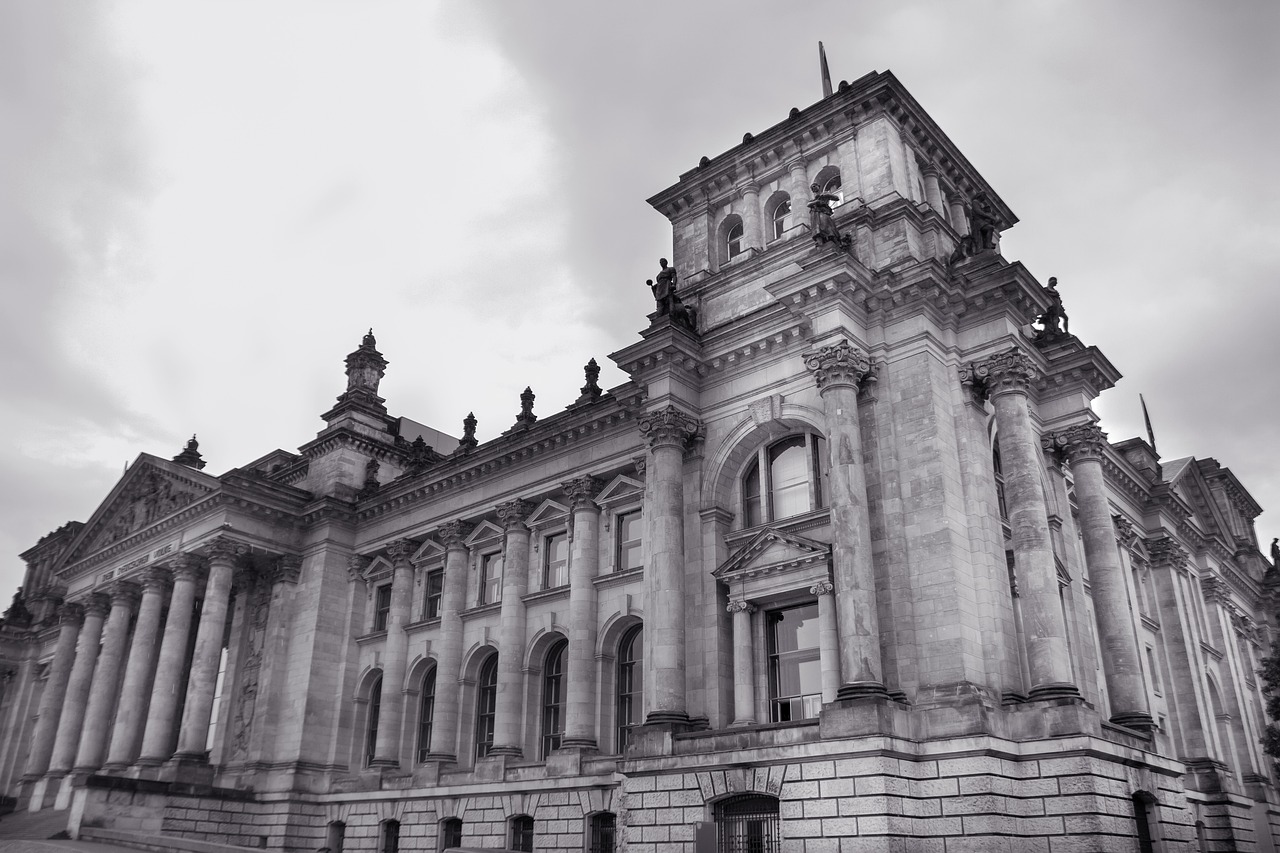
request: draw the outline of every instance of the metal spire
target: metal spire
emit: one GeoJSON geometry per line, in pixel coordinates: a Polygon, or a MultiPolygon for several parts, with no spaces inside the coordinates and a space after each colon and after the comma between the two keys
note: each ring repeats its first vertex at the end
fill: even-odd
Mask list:
{"type": "Polygon", "coordinates": [[[1145,401],[1142,394],[1139,395],[1144,418],[1145,425],[1148,438],[1148,442],[1153,452],[1156,452],[1156,444],[1153,429],[1145,401]]]}
{"type": "Polygon", "coordinates": [[[819,47],[820,69],[823,94],[824,98],[829,97],[833,94],[833,90],[830,73],[823,43],[819,41],[819,47]]]}

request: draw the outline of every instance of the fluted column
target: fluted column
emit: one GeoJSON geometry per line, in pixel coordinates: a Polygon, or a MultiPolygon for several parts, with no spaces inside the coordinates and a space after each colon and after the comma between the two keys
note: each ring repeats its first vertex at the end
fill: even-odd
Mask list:
{"type": "Polygon", "coordinates": [[[829,483],[831,523],[833,532],[832,561],[842,681],[837,698],[846,699],[864,695],[887,695],[883,680],[876,592],[857,401],[859,384],[873,373],[869,357],[845,341],[822,347],[806,357],[805,362],[815,379],[822,399],[830,469],[829,483]]]}
{"type": "Polygon", "coordinates": [[[761,214],[759,198],[759,187],[756,183],[750,182],[741,191],[741,197],[743,201],[743,214],[745,245],[752,248],[761,249],[764,244],[761,221],[761,214]]]}
{"type": "Polygon", "coordinates": [[[54,653],[40,701],[37,720],[31,736],[31,743],[24,775],[28,778],[38,778],[48,771],[75,656],[77,641],[84,618],[84,608],[78,603],[64,603],[60,609],[60,625],[54,653]]]}
{"type": "Polygon", "coordinates": [[[382,660],[382,690],[375,756],[370,763],[371,767],[399,767],[405,706],[405,688],[408,642],[404,627],[410,620],[413,584],[413,569],[411,558],[418,548],[418,543],[407,538],[392,543],[386,550],[394,567],[391,591],[391,599],[386,624],[386,636],[382,660]]]}
{"type": "Polygon", "coordinates": [[[194,554],[183,554],[164,565],[173,575],[173,589],[154,676],[139,762],[143,764],[159,764],[171,757],[175,744],[175,724],[178,704],[183,692],[181,679],[186,661],[195,600],[203,566],[194,554]]]}
{"type": "Polygon", "coordinates": [[[167,572],[152,567],[141,576],[142,592],[138,615],[128,653],[115,723],[107,753],[106,768],[121,768],[131,764],[138,754],[145,719],[143,713],[155,670],[157,646],[164,595],[169,586],[170,580],[167,572]]]}
{"type": "Polygon", "coordinates": [[[497,697],[494,724],[494,739],[490,755],[522,756],[523,686],[523,665],[527,623],[526,609],[523,599],[528,587],[530,532],[524,523],[534,506],[524,500],[514,500],[497,507],[498,518],[505,530],[503,585],[500,619],[497,697]]]}
{"type": "Polygon", "coordinates": [[[84,606],[84,621],[79,636],[49,769],[50,774],[63,775],[72,770],[84,722],[92,679],[98,656],[103,624],[110,605],[109,598],[100,592],[89,596],[84,606]]]}
{"type": "Polygon", "coordinates": [[[647,464],[647,490],[643,518],[651,558],[645,572],[645,603],[644,657],[647,667],[646,697],[650,708],[645,723],[683,722],[688,720],[685,677],[684,507],[683,456],[687,442],[701,430],[701,422],[672,405],[640,417],[638,428],[641,435],[649,444],[650,458],[647,464]]]}
{"type": "Polygon", "coordinates": [[[437,538],[445,545],[444,582],[442,594],[439,643],[434,710],[429,759],[451,761],[456,760],[460,697],[461,664],[463,649],[463,627],[460,615],[465,606],[468,554],[464,541],[474,527],[466,522],[455,521],[444,524],[437,532],[437,538]]]}
{"type": "Polygon", "coordinates": [[[1045,437],[1046,445],[1063,451],[1071,464],[1079,513],[1078,524],[1082,536],[1092,592],[1093,607],[1099,630],[1104,673],[1110,700],[1113,723],[1150,731],[1154,726],[1142,674],[1139,648],[1122,565],[1116,546],[1116,533],[1112,520],[1102,469],[1102,455],[1106,442],[1105,435],[1096,424],[1081,424],[1045,437]]]}
{"type": "Polygon", "coordinates": [[[839,654],[840,654],[834,595],[834,585],[830,582],[822,581],[809,588],[809,592],[817,597],[819,622],[819,657],[823,703],[828,703],[836,700],[841,683],[839,654]]]}
{"type": "Polygon", "coordinates": [[[205,754],[217,677],[220,661],[233,576],[238,561],[247,551],[246,546],[226,537],[220,537],[212,542],[208,553],[209,571],[198,627],[179,734],[179,743],[176,758],[202,760],[205,754]]]}
{"type": "Polygon", "coordinates": [[[727,609],[732,615],[734,699],[734,726],[753,725],[757,722],[755,718],[755,669],[751,626],[752,616],[756,608],[744,600],[729,601],[727,609]]]}
{"type": "Polygon", "coordinates": [[[1074,681],[1042,482],[1043,460],[1040,442],[1032,425],[1029,412],[1029,392],[1040,372],[1028,355],[1014,348],[962,368],[961,383],[982,388],[994,404],[1005,487],[1006,502],[1013,539],[1015,564],[1031,680],[1029,696],[1033,699],[1080,695],[1074,681]]]}
{"type": "Polygon", "coordinates": [[[140,588],[132,582],[123,581],[116,584],[111,592],[111,609],[105,624],[98,661],[94,671],[82,733],[74,766],[76,770],[96,771],[102,764],[107,743],[108,727],[117,700],[120,674],[129,634],[130,622],[134,608],[139,602],[140,588]]]}
{"type": "Polygon", "coordinates": [[[599,572],[600,509],[593,501],[604,485],[598,478],[583,476],[562,484],[571,504],[572,518],[572,539],[570,557],[569,637],[563,746],[593,750],[597,748],[596,713],[597,670],[595,657],[597,638],[597,591],[593,582],[599,572]]]}

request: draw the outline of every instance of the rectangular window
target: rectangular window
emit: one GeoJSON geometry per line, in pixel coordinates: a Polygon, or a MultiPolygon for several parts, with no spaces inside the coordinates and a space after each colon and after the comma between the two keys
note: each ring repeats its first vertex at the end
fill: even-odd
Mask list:
{"type": "Polygon", "coordinates": [[[638,510],[619,515],[617,519],[617,546],[616,563],[617,571],[624,571],[642,567],[642,512],[638,510]]]}
{"type": "Polygon", "coordinates": [[[1152,683],[1153,690],[1156,695],[1162,694],[1162,688],[1158,669],[1154,657],[1153,647],[1147,646],[1145,650],[1152,683]]]}
{"type": "Polygon", "coordinates": [[[562,532],[547,537],[544,542],[543,579],[543,589],[549,589],[569,585],[569,570],[568,566],[569,550],[567,534],[562,532]]]}
{"type": "Polygon", "coordinates": [[[817,718],[821,705],[821,674],[819,654],[818,607],[815,603],[773,611],[767,614],[771,703],[771,720],[777,722],[817,718]]]}
{"type": "Polygon", "coordinates": [[[500,602],[502,597],[503,556],[501,552],[494,552],[480,556],[480,587],[478,604],[482,605],[500,602]]]}
{"type": "Polygon", "coordinates": [[[391,603],[391,597],[392,589],[391,584],[385,584],[376,588],[375,593],[375,599],[373,631],[386,631],[391,603]]]}
{"type": "Polygon", "coordinates": [[[439,618],[442,598],[444,575],[443,570],[432,570],[427,573],[424,609],[424,619],[434,619],[439,618]]]}

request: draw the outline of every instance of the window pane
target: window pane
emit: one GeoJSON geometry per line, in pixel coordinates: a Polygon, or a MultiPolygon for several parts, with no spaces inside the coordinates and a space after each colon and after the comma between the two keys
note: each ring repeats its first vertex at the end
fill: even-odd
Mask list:
{"type": "Polygon", "coordinates": [[[643,641],[642,626],[631,629],[624,637],[619,648],[617,671],[616,741],[618,754],[625,753],[629,740],[630,729],[641,722],[643,691],[643,641]]]}
{"type": "Polygon", "coordinates": [[[804,436],[797,436],[774,445],[769,452],[771,484],[772,514],[773,519],[780,519],[808,512],[812,507],[810,503],[809,470],[804,436]]]}
{"type": "Polygon", "coordinates": [[[368,710],[366,745],[366,765],[374,759],[376,752],[377,735],[379,722],[382,685],[382,678],[378,677],[370,690],[368,710]]]}
{"type": "Polygon", "coordinates": [[[790,225],[791,201],[783,201],[774,208],[773,216],[774,236],[775,239],[780,238],[790,225]]]}
{"type": "Polygon", "coordinates": [[[377,587],[375,594],[375,612],[373,630],[378,631],[383,631],[387,629],[387,625],[391,603],[391,595],[392,589],[390,583],[377,587]]]}
{"type": "Polygon", "coordinates": [[[444,573],[442,569],[428,572],[426,579],[426,588],[424,612],[424,619],[433,619],[440,617],[440,608],[442,596],[444,573]]]}
{"type": "Polygon", "coordinates": [[[814,603],[768,613],[770,668],[770,686],[774,721],[784,721],[816,717],[821,705],[821,673],[818,644],[818,605],[814,603]]]}
{"type": "Polygon", "coordinates": [[[618,572],[642,567],[642,513],[638,511],[620,515],[617,522],[619,551],[617,562],[618,572]]]}
{"type": "Polygon", "coordinates": [[[567,533],[559,533],[546,538],[544,552],[544,588],[548,589],[567,585],[569,581],[568,572],[568,548],[567,533]]]}
{"type": "Polygon", "coordinates": [[[436,670],[433,668],[423,679],[420,697],[419,714],[418,762],[426,761],[430,750],[434,707],[434,699],[436,676],[436,670]]]}
{"type": "Polygon", "coordinates": [[[552,752],[560,747],[563,730],[563,659],[567,641],[559,641],[547,655],[543,677],[543,696],[542,757],[544,761],[552,752]]]}
{"type": "Polygon", "coordinates": [[[476,755],[482,757],[488,755],[493,743],[496,706],[497,664],[497,654],[489,656],[482,667],[477,687],[476,755]]]}
{"type": "Polygon", "coordinates": [[[443,821],[441,828],[441,846],[444,850],[450,847],[457,847],[462,845],[463,821],[457,818],[450,818],[443,821]]]}
{"type": "Polygon", "coordinates": [[[481,557],[482,573],[480,597],[479,604],[490,604],[500,602],[502,595],[503,558],[501,552],[490,553],[481,557]]]}
{"type": "Polygon", "coordinates": [[[744,527],[752,527],[762,523],[763,517],[761,501],[759,462],[753,463],[743,481],[744,517],[744,527]]]}
{"type": "Polygon", "coordinates": [[[741,253],[742,249],[741,243],[744,231],[743,224],[740,222],[731,227],[727,234],[727,254],[730,259],[741,253]]]}

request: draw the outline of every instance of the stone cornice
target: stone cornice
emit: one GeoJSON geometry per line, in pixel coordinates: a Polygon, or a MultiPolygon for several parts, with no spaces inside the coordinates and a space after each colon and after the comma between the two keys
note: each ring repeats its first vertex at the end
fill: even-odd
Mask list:
{"type": "Polygon", "coordinates": [[[407,465],[410,460],[410,453],[408,444],[399,447],[389,435],[387,440],[376,439],[344,426],[340,426],[325,430],[315,439],[299,448],[299,453],[307,460],[318,458],[344,446],[348,446],[375,459],[392,462],[399,467],[407,465]]]}

